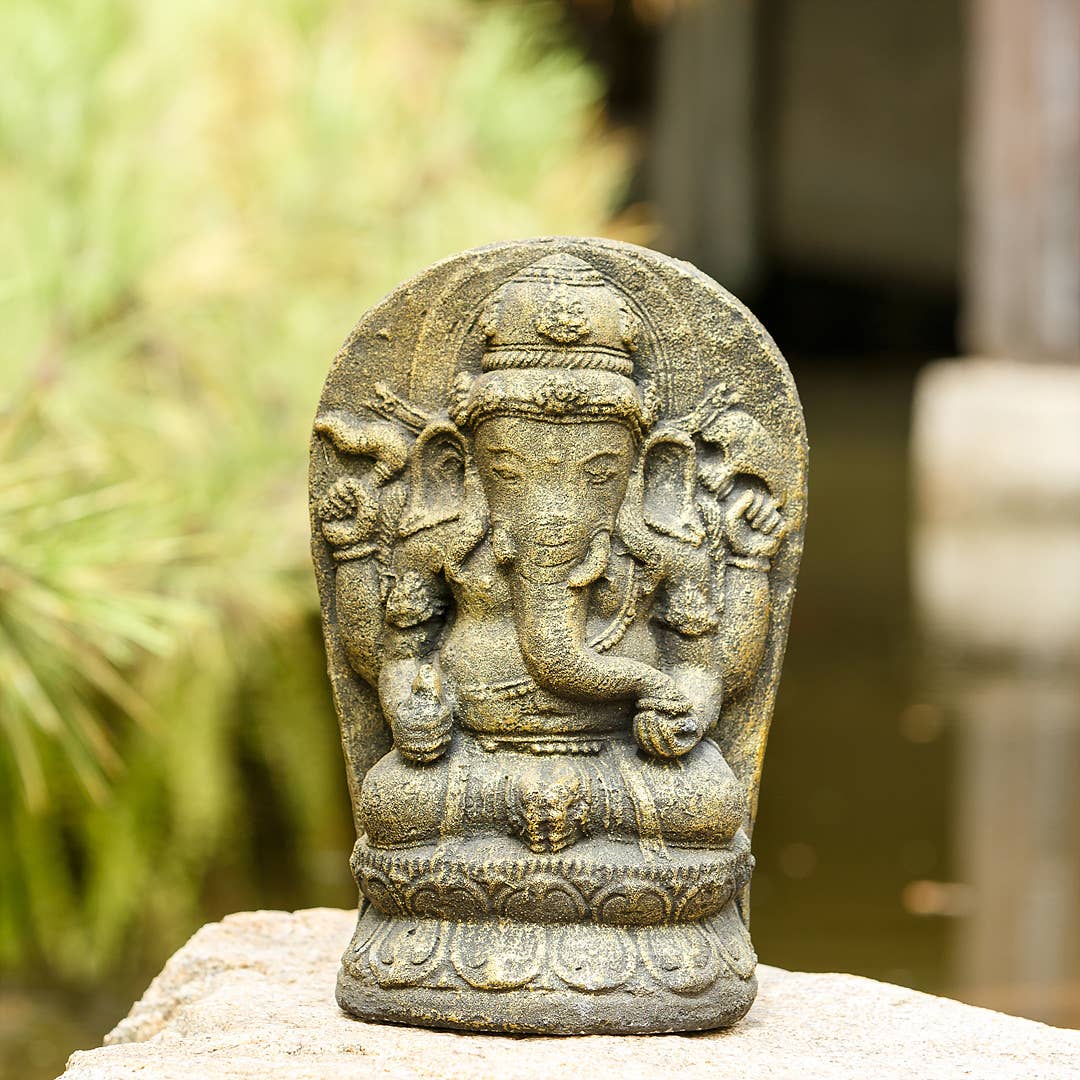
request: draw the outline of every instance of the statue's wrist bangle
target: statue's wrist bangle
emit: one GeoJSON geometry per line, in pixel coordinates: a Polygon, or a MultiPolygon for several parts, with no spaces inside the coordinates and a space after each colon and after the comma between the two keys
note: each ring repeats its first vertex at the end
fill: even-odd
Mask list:
{"type": "Polygon", "coordinates": [[[750,556],[728,555],[725,560],[726,565],[736,567],[743,569],[756,570],[767,572],[770,570],[771,566],[770,560],[766,557],[762,556],[750,556]]]}
{"type": "Polygon", "coordinates": [[[378,546],[372,543],[356,543],[333,550],[333,559],[337,562],[344,562],[368,557],[376,553],[378,546]]]}

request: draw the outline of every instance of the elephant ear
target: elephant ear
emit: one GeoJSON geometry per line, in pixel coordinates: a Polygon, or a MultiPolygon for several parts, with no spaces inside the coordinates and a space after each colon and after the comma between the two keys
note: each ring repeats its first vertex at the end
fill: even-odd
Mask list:
{"type": "Polygon", "coordinates": [[[690,436],[678,430],[662,430],[652,435],[646,442],[642,450],[643,494],[643,516],[646,524],[657,532],[696,546],[702,542],[705,534],[695,501],[696,457],[694,442],[690,436]]]}
{"type": "Polygon", "coordinates": [[[469,471],[469,451],[460,431],[448,421],[435,421],[427,425],[417,438],[411,450],[408,465],[408,493],[399,528],[401,536],[408,536],[425,529],[460,518],[467,503],[466,478],[469,471]]]}

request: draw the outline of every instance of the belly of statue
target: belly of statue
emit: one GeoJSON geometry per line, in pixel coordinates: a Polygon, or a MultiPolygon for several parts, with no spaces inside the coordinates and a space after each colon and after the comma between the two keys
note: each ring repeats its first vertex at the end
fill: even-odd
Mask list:
{"type": "Polygon", "coordinates": [[[463,728],[477,733],[498,736],[567,736],[610,733],[628,728],[631,716],[631,701],[576,700],[556,695],[538,686],[525,669],[511,616],[489,616],[482,620],[457,617],[447,629],[439,650],[443,677],[452,689],[455,701],[455,719],[463,728]]]}

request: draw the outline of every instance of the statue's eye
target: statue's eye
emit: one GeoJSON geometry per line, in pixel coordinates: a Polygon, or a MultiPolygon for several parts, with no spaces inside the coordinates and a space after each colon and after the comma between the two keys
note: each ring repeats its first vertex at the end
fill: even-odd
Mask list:
{"type": "Polygon", "coordinates": [[[585,471],[586,478],[590,484],[600,485],[604,484],[611,480],[615,474],[615,470],[612,466],[597,464],[590,464],[585,471]]]}
{"type": "Polygon", "coordinates": [[[492,472],[501,479],[508,482],[515,483],[522,480],[522,475],[515,467],[505,464],[492,465],[492,472]]]}

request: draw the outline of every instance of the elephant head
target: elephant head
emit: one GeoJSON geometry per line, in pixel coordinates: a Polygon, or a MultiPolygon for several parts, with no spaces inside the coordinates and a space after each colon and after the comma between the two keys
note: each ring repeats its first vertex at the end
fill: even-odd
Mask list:
{"type": "Polygon", "coordinates": [[[522,578],[538,583],[568,583],[579,588],[598,578],[606,566],[611,537],[637,454],[631,434],[623,424],[610,420],[555,423],[513,416],[495,416],[481,424],[475,435],[476,460],[491,519],[492,541],[497,561],[513,568],[522,578]]]}
{"type": "Polygon", "coordinates": [[[539,686],[564,696],[600,700],[631,699],[641,708],[681,715],[690,707],[668,676],[643,661],[596,652],[585,641],[590,585],[606,572],[616,533],[633,532],[656,540],[680,546],[700,543],[701,531],[693,517],[693,443],[674,434],[645,439],[649,415],[637,385],[621,374],[602,371],[519,370],[482,375],[468,390],[455,417],[470,437],[471,457],[485,498],[493,554],[509,583],[519,647],[527,670],[539,686]]]}

